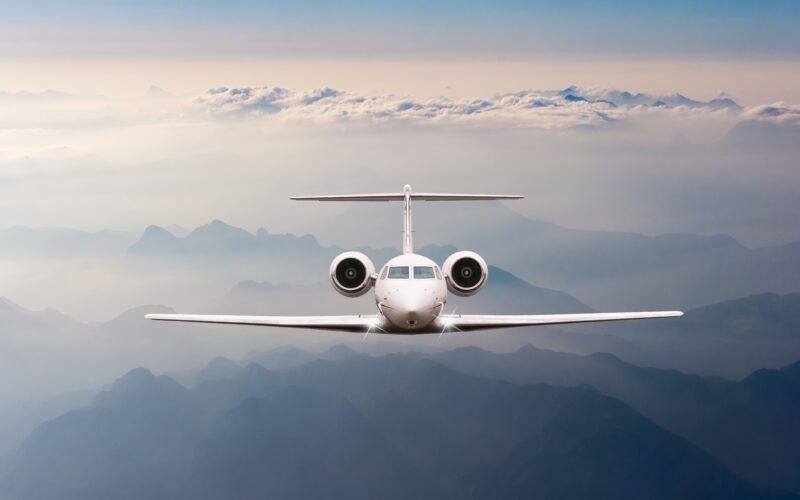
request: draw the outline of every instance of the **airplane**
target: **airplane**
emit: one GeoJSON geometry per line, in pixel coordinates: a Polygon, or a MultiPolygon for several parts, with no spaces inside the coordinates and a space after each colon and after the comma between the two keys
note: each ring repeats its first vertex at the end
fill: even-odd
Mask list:
{"type": "Polygon", "coordinates": [[[442,201],[513,200],[524,198],[518,195],[414,193],[409,185],[405,185],[402,193],[310,196],[297,196],[289,199],[301,201],[340,202],[403,202],[403,235],[402,254],[389,260],[378,272],[370,259],[361,252],[347,251],[335,257],[330,266],[329,278],[334,290],[347,297],[360,297],[373,288],[377,314],[336,316],[259,316],[172,314],[147,314],[145,318],[153,320],[263,326],[367,333],[396,334],[439,334],[450,331],[463,332],[518,327],[676,317],[684,315],[680,311],[523,315],[490,315],[444,314],[448,292],[463,297],[475,295],[484,287],[489,276],[487,264],[481,256],[471,251],[459,251],[449,256],[440,268],[434,261],[414,252],[411,201],[437,202],[442,201]]]}

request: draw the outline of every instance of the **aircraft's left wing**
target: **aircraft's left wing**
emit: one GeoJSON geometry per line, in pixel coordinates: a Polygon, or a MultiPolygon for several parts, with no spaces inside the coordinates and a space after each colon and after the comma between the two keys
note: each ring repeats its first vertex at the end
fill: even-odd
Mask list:
{"type": "Polygon", "coordinates": [[[207,323],[247,325],[328,330],[354,332],[366,332],[377,323],[375,315],[325,316],[253,316],[219,315],[169,314],[149,314],[144,317],[151,320],[207,323]]]}
{"type": "Polygon", "coordinates": [[[652,312],[595,313],[575,314],[527,315],[442,315],[438,317],[444,328],[463,331],[469,331],[504,328],[544,325],[631,320],[676,317],[684,315],[679,311],[656,311],[652,312]]]}

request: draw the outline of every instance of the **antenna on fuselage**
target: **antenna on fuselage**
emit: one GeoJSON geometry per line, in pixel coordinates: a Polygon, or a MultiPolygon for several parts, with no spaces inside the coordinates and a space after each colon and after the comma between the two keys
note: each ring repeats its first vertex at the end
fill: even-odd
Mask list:
{"type": "Polygon", "coordinates": [[[389,193],[341,195],[305,196],[290,197],[290,199],[298,201],[332,201],[355,202],[369,202],[404,201],[403,254],[413,253],[413,238],[411,200],[432,201],[469,201],[492,200],[511,200],[525,198],[521,195],[468,194],[432,193],[413,193],[411,186],[406,183],[402,193],[389,193]]]}

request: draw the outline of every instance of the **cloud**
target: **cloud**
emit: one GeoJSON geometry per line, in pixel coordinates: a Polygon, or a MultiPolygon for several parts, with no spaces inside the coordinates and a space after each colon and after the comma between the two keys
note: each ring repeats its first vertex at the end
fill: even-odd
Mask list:
{"type": "Polygon", "coordinates": [[[239,116],[275,116],[290,120],[326,122],[376,123],[385,122],[435,123],[497,124],[549,129],[596,126],[646,112],[660,112],[668,110],[739,111],[739,107],[733,100],[724,96],[705,102],[689,99],[679,94],[659,96],[608,89],[584,89],[572,87],[559,91],[537,91],[527,90],[497,95],[493,97],[455,100],[445,97],[423,99],[384,93],[371,93],[361,94],[336,90],[327,87],[308,92],[276,87],[221,87],[211,89],[196,99],[195,104],[200,111],[212,117],[239,116]]]}
{"type": "Polygon", "coordinates": [[[756,106],[746,111],[742,114],[742,119],[747,120],[752,120],[784,125],[800,125],[800,105],[792,105],[780,102],[767,105],[756,106]]]}

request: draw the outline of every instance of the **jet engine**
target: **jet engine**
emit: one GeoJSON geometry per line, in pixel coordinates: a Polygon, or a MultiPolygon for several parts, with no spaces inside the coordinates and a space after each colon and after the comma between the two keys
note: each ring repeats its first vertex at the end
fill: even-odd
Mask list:
{"type": "Polygon", "coordinates": [[[464,297],[476,294],[484,285],[488,277],[488,266],[482,257],[475,252],[467,251],[460,251],[449,256],[444,263],[442,269],[447,281],[448,290],[455,295],[464,297]]]}
{"type": "Polygon", "coordinates": [[[375,283],[373,278],[375,271],[375,267],[371,260],[365,255],[359,252],[346,252],[337,256],[333,261],[330,267],[330,276],[331,282],[335,290],[344,296],[353,297],[357,297],[365,294],[371,287],[375,283]]]}

